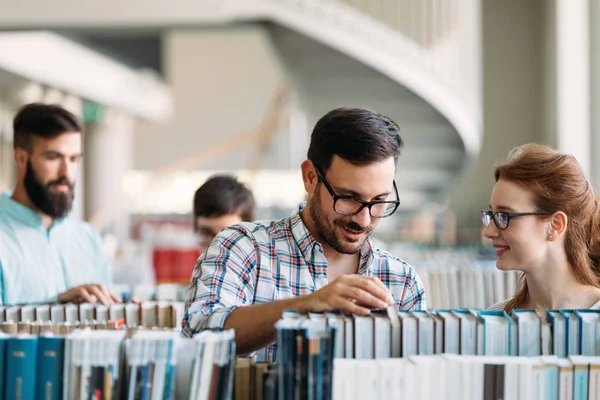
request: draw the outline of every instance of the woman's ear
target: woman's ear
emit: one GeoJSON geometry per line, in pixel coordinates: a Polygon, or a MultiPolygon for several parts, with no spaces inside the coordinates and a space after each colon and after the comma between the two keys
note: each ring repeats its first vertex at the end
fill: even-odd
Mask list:
{"type": "Polygon", "coordinates": [[[550,225],[548,231],[548,241],[553,241],[562,236],[566,231],[568,224],[568,218],[564,212],[560,211],[553,214],[550,220],[550,225]]]}

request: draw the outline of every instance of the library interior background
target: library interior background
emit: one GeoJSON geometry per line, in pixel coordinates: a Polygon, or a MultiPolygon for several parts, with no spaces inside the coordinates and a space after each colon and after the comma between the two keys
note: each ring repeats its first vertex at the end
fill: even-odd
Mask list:
{"type": "MultiPolygon", "coordinates": [[[[321,116],[338,107],[361,107],[389,116],[397,123],[404,144],[395,177],[401,203],[394,215],[381,221],[370,238],[380,247],[412,265],[423,283],[429,310],[483,310],[514,295],[520,277],[516,271],[504,272],[496,268],[496,250],[485,235],[479,210],[488,209],[494,182],[494,166],[506,159],[511,149],[527,143],[543,143],[575,156],[593,187],[600,188],[600,0],[199,0],[195,1],[1,0],[0,5],[0,192],[9,197],[19,178],[13,154],[13,119],[19,108],[31,102],[60,105],[80,118],[84,126],[83,150],[70,217],[88,222],[99,234],[112,266],[112,292],[127,293],[144,307],[155,307],[136,322],[178,330],[195,264],[202,251],[193,213],[195,191],[213,175],[231,175],[250,188],[255,200],[254,220],[286,219],[306,198],[300,166],[306,158],[312,129],[321,116]],[[159,315],[161,302],[172,305],[167,316],[159,315]]],[[[412,334],[402,315],[402,347],[383,349],[374,344],[359,358],[356,341],[335,349],[335,358],[365,359],[360,365],[324,359],[321,380],[302,384],[309,394],[289,388],[290,371],[268,366],[259,371],[258,362],[237,359],[220,387],[207,386],[205,364],[181,381],[169,392],[162,380],[153,384],[174,398],[267,398],[266,384],[275,385],[276,398],[373,398],[395,398],[389,393],[412,393],[411,398],[483,398],[474,393],[506,393],[506,398],[534,399],[530,386],[503,383],[535,375],[537,364],[481,361],[479,386],[467,393],[468,382],[452,388],[452,370],[443,365],[466,365],[463,359],[414,359],[413,370],[401,362],[385,367],[377,358],[416,355],[438,357],[445,349],[436,326],[443,316],[436,315],[412,334]],[[438,371],[441,387],[416,390],[432,371],[438,371]],[[380,392],[370,392],[350,378],[360,370],[380,392]],[[403,375],[415,383],[393,389],[380,382],[403,375]],[[431,342],[415,340],[414,352],[408,339],[431,332],[431,342]],[[272,369],[280,375],[268,381],[272,369]]],[[[544,334],[544,324],[555,324],[543,315],[535,344],[540,351],[526,352],[516,329],[499,327],[486,345],[462,337],[456,353],[491,356],[558,356],[550,362],[560,374],[564,359],[600,355],[600,313],[590,340],[555,348],[544,334]]],[[[572,380],[570,390],[547,382],[545,397],[558,399],[563,390],[600,399],[600,362],[592,357],[587,360],[571,359],[571,365],[584,365],[588,372],[585,389],[572,380]]],[[[95,329],[84,340],[98,340],[118,360],[120,337],[109,329],[112,311],[95,311],[92,320],[105,313],[106,335],[95,329]]],[[[168,335],[152,338],[147,330],[129,350],[140,366],[155,356],[141,356],[144,339],[157,345],[175,338],[168,335]]],[[[584,316],[563,316],[579,326],[570,334],[586,332],[584,316]]],[[[34,311],[21,307],[12,311],[21,324],[34,311]]],[[[371,336],[396,341],[393,321],[390,335],[379,334],[375,323],[371,336]]],[[[212,340],[231,346],[233,338],[220,331],[212,340]]],[[[472,311],[474,336],[485,318],[472,311]]],[[[87,306],[81,305],[72,319],[82,320],[87,306]]],[[[279,354],[295,354],[295,341],[279,354]]],[[[53,319],[52,308],[36,311],[53,319]]],[[[58,322],[70,320],[67,307],[58,322]]],[[[6,323],[11,318],[7,307],[1,319],[6,323]]],[[[75,378],[71,373],[63,382],[69,386],[75,378]]],[[[54,333],[73,335],[71,328],[54,333]]],[[[505,317],[516,326],[518,317],[505,317]]],[[[125,398],[137,399],[134,389],[125,398]]],[[[234,350],[223,357],[236,359],[234,350]]],[[[0,365],[10,360],[0,355],[0,365]]]]}

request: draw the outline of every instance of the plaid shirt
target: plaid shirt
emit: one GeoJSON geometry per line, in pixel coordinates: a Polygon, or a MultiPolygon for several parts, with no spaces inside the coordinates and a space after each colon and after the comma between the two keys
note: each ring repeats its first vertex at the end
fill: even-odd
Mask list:
{"type": "MultiPolygon", "coordinates": [[[[305,204],[301,204],[298,211],[283,220],[264,223],[244,223],[225,229],[216,237],[198,260],[192,278],[183,323],[183,334],[190,336],[205,329],[222,329],[228,316],[238,307],[307,295],[327,285],[327,264],[322,247],[307,230],[299,214],[305,204]]],[[[398,309],[422,310],[426,308],[423,284],[412,267],[398,258],[375,247],[371,240],[367,240],[360,253],[359,275],[378,277],[391,291],[398,309]]],[[[257,361],[274,361],[276,352],[276,343],[257,352],[257,361]]]]}

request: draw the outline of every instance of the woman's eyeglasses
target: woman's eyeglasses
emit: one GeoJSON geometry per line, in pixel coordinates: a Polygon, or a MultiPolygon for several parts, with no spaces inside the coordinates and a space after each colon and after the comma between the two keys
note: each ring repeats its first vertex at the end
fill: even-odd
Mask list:
{"type": "Polygon", "coordinates": [[[507,229],[509,225],[511,218],[533,215],[549,215],[554,213],[552,212],[526,212],[518,213],[498,212],[494,213],[489,210],[481,210],[481,216],[482,222],[485,227],[489,227],[488,226],[492,220],[498,229],[503,230],[507,229]]]}

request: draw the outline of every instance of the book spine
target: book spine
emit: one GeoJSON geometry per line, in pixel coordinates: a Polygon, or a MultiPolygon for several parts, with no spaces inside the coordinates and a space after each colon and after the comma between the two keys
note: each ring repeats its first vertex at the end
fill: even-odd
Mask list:
{"type": "Polygon", "coordinates": [[[38,340],[38,360],[39,364],[36,386],[36,399],[51,400],[58,400],[62,398],[63,394],[63,379],[64,357],[64,338],[60,337],[40,337],[38,340]]]}
{"type": "Polygon", "coordinates": [[[35,400],[35,391],[36,367],[38,339],[35,336],[30,338],[10,338],[7,343],[6,374],[7,379],[5,397],[6,399],[25,400],[35,400]]]}

